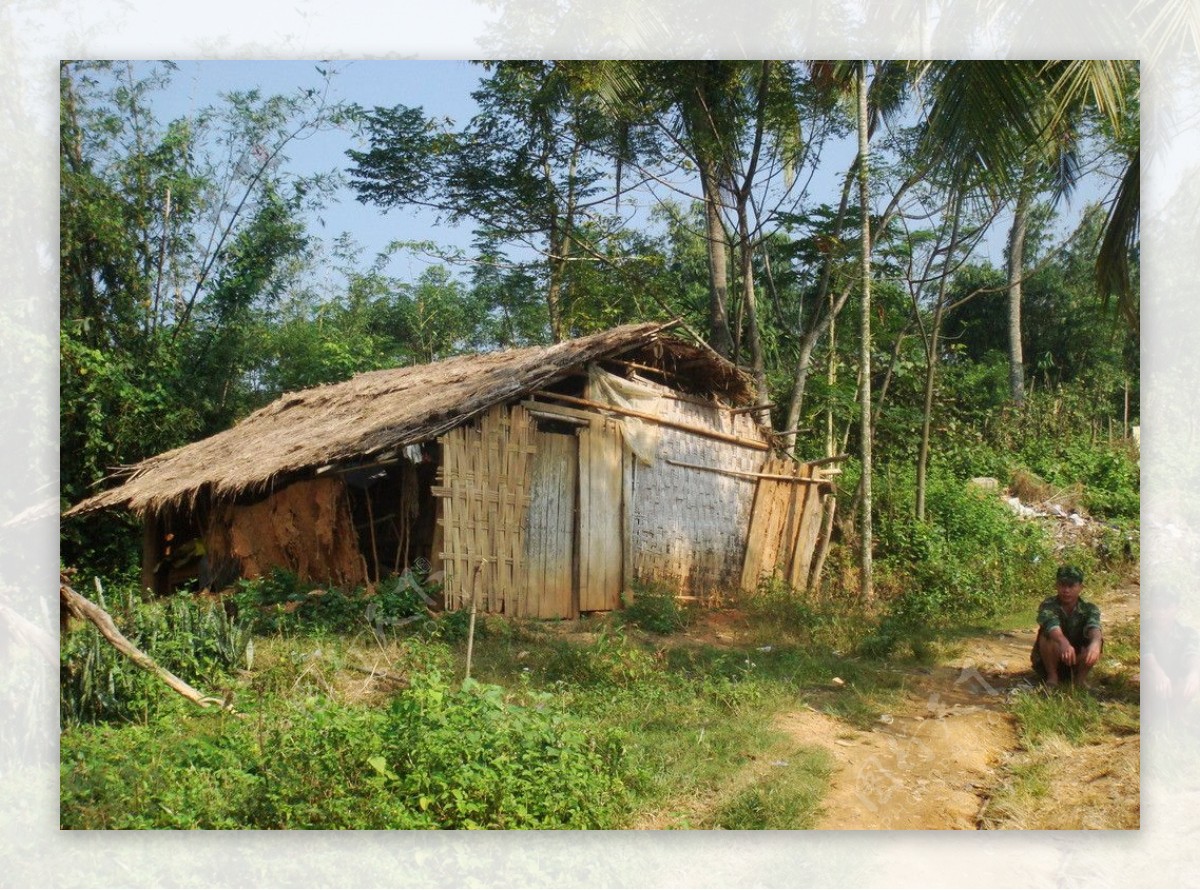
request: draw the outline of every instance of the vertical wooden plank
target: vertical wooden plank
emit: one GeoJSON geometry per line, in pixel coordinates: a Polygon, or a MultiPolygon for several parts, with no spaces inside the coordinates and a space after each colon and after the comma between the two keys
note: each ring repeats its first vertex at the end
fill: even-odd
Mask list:
{"type": "Polygon", "coordinates": [[[767,513],[772,494],[768,489],[767,480],[761,479],[757,482],[751,515],[751,519],[747,535],[747,543],[741,582],[741,587],[744,591],[752,593],[756,590],[760,577],[766,538],[767,513]]]}
{"type": "MultiPolygon", "coordinates": [[[[577,429],[578,451],[577,507],[578,511],[578,581],[577,586],[580,611],[592,608],[584,603],[591,599],[589,588],[595,569],[592,564],[595,553],[590,541],[591,535],[589,521],[593,511],[592,498],[593,455],[596,436],[590,426],[577,429]]],[[[598,426],[604,422],[598,419],[592,422],[594,426],[598,426]]]]}
{"type": "Polygon", "coordinates": [[[635,557],[633,528],[634,522],[634,482],[636,459],[630,449],[625,445],[622,437],[621,451],[622,455],[622,554],[623,575],[622,582],[623,590],[630,590],[635,577],[635,557]]]}
{"type": "Polygon", "coordinates": [[[578,473],[578,444],[575,436],[536,432],[533,438],[537,449],[533,460],[529,510],[529,525],[525,543],[527,575],[526,584],[529,594],[528,615],[543,618],[574,618],[575,495],[578,473]]]}
{"type": "MultiPolygon", "coordinates": [[[[802,487],[794,483],[769,479],[759,479],[752,510],[741,584],[743,590],[753,592],[764,577],[770,577],[782,567],[785,574],[790,566],[791,541],[798,529],[799,521],[796,489],[802,487]]],[[[792,475],[796,470],[795,462],[785,459],[768,459],[762,465],[761,472],[770,475],[792,475]]]]}
{"type": "MultiPolygon", "coordinates": [[[[790,565],[787,577],[789,582],[794,588],[801,589],[805,588],[822,519],[822,498],[819,486],[808,484],[798,486],[797,496],[801,504],[801,520],[795,536],[790,546],[792,552],[790,565]]],[[[806,463],[802,468],[802,478],[814,478],[814,468],[806,463]]]]}
{"type": "Polygon", "coordinates": [[[158,591],[156,582],[155,567],[161,559],[161,537],[159,533],[158,513],[148,511],[143,522],[141,584],[143,591],[149,589],[156,595],[162,595],[166,591],[158,591]]]}
{"type": "Polygon", "coordinates": [[[559,545],[554,555],[554,589],[558,592],[554,599],[556,615],[567,618],[578,618],[577,573],[577,501],[579,468],[577,436],[562,436],[560,446],[561,483],[559,489],[557,538],[559,545]]]}
{"type": "Polygon", "coordinates": [[[597,420],[580,432],[579,532],[580,572],[579,587],[580,611],[607,610],[619,607],[623,575],[622,552],[622,492],[623,488],[622,439],[614,422],[597,420]]]}

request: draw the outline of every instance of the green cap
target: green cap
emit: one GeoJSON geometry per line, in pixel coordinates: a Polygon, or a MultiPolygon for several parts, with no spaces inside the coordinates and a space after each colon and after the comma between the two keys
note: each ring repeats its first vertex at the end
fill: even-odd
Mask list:
{"type": "Polygon", "coordinates": [[[1058,582],[1073,583],[1081,583],[1085,580],[1083,573],[1078,567],[1070,565],[1063,565],[1058,568],[1056,578],[1058,582]]]}

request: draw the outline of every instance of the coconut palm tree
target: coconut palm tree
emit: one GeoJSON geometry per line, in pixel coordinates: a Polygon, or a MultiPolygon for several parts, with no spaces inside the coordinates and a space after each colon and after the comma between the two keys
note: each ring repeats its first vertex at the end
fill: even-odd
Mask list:
{"type": "MultiPolygon", "coordinates": [[[[1128,125],[1125,113],[1137,84],[1137,64],[1128,61],[1052,60],[1004,62],[950,61],[914,63],[913,70],[918,82],[925,86],[930,100],[922,150],[940,157],[939,164],[954,189],[974,179],[1016,202],[1009,241],[1010,359],[1011,393],[1015,402],[1023,401],[1023,365],[1020,343],[1020,309],[1025,225],[1038,179],[1048,168],[1055,192],[1066,193],[1079,173],[1074,154],[1080,117],[1089,111],[1098,114],[1118,137],[1128,125]]],[[[1124,159],[1125,164],[1095,264],[1098,288],[1106,297],[1116,295],[1118,307],[1135,333],[1138,313],[1129,273],[1130,255],[1138,237],[1139,153],[1135,143],[1124,159]]]]}

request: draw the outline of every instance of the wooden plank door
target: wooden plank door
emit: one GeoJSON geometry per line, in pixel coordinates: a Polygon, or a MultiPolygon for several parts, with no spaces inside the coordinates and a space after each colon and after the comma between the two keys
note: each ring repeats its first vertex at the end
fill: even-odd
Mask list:
{"type": "Polygon", "coordinates": [[[575,595],[576,509],[579,457],[579,439],[575,436],[539,431],[532,436],[536,451],[533,461],[528,518],[528,529],[525,538],[525,588],[527,595],[517,614],[540,618],[574,618],[579,613],[575,595]]]}
{"type": "Polygon", "coordinates": [[[617,422],[596,417],[589,426],[579,431],[579,611],[611,610],[619,607],[624,577],[622,556],[624,536],[623,505],[623,442],[617,422]]]}

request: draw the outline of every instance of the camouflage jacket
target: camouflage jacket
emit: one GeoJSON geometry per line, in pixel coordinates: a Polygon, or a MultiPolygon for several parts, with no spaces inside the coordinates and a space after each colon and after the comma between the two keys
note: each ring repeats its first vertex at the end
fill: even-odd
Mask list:
{"type": "Polygon", "coordinates": [[[1079,599],[1073,612],[1067,617],[1056,595],[1043,600],[1039,608],[1037,620],[1042,632],[1048,632],[1059,626],[1072,645],[1078,647],[1088,643],[1087,631],[1092,628],[1100,628],[1100,609],[1095,605],[1079,599]]]}

